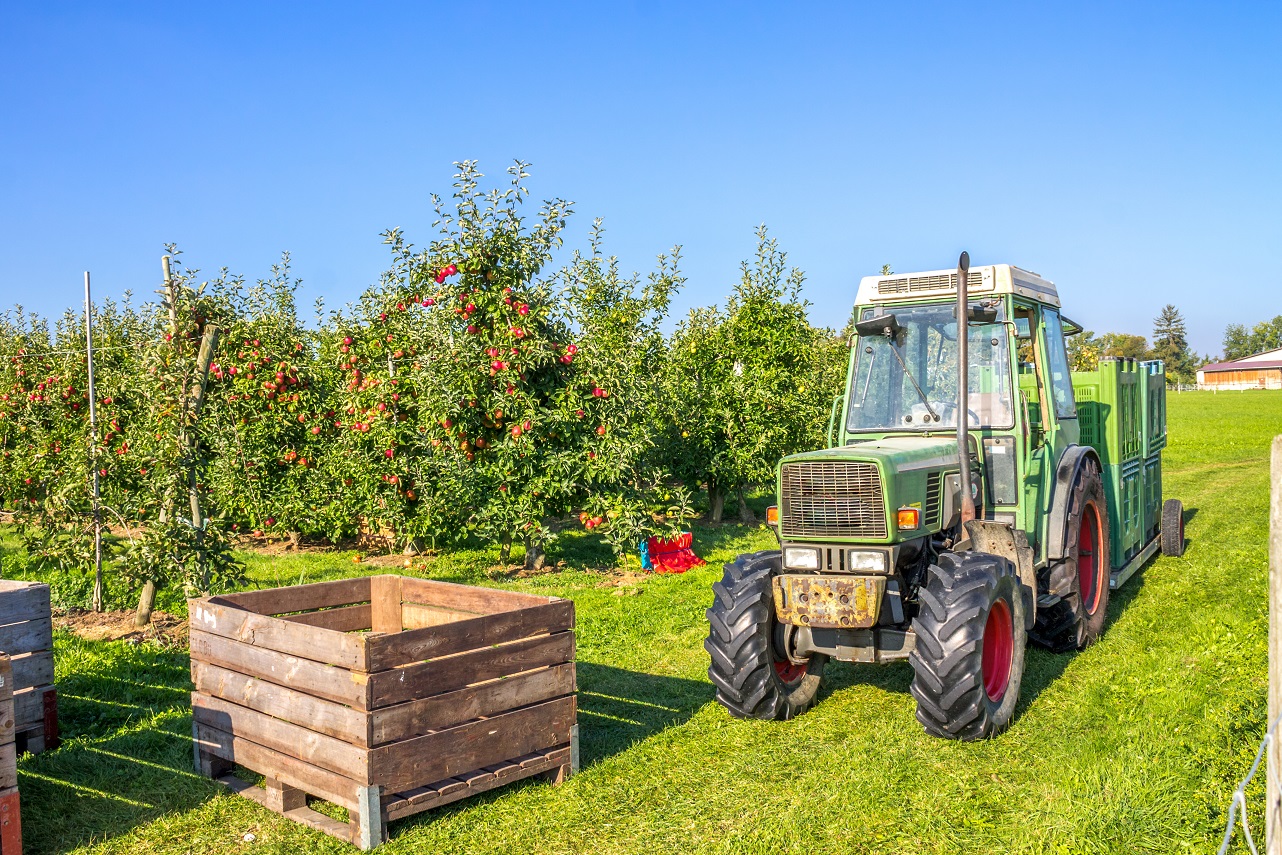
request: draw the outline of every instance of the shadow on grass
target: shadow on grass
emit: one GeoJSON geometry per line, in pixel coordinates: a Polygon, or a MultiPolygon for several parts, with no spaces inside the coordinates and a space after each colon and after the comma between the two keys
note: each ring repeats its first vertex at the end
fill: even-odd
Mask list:
{"type": "MultiPolygon", "coordinates": [[[[685,723],[712,698],[712,687],[708,682],[640,673],[580,660],[577,664],[578,702],[578,720],[580,727],[580,769],[585,771],[667,728],[685,723]]],[[[530,786],[547,786],[537,777],[517,781],[494,790],[393,823],[390,832],[393,839],[418,826],[447,818],[457,812],[484,805],[530,786]]]]}
{"type": "MultiPolygon", "coordinates": [[[[857,685],[871,686],[888,692],[908,694],[913,675],[912,669],[907,661],[897,661],[883,665],[852,663],[828,663],[824,672],[824,679],[819,698],[820,702],[834,692],[857,685]]],[[[1069,665],[1082,651],[1072,651],[1057,653],[1030,642],[1026,646],[1025,667],[1021,685],[1020,699],[1014,715],[1016,721],[1035,703],[1040,694],[1060,679],[1069,665]]],[[[1143,573],[1135,574],[1121,589],[1111,592],[1104,632],[1105,636],[1137,597],[1143,585],[1143,573]]]]}

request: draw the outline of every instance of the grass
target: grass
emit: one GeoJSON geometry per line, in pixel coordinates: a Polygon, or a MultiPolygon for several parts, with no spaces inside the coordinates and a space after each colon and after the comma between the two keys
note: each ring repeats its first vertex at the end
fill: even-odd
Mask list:
{"type": "MultiPolygon", "coordinates": [[[[1032,852],[1167,852],[1212,850],[1220,840],[1231,790],[1245,772],[1264,729],[1266,702],[1268,441],[1282,429],[1282,393],[1171,395],[1165,493],[1185,500],[1189,549],[1183,558],[1158,558],[1112,598],[1107,631],[1099,644],[1077,655],[1030,650],[1021,706],[1011,730],[989,743],[959,744],[928,738],[914,720],[908,666],[830,666],[821,702],[802,718],[784,723],[734,721],[713,701],[703,646],[704,610],[723,561],[773,542],[763,528],[696,528],[696,545],[710,563],[683,576],[634,579],[591,569],[609,564],[608,552],[581,535],[567,535],[561,547],[567,570],[528,579],[491,578],[497,551],[458,552],[435,558],[421,575],[571,597],[577,606],[582,772],[562,787],[527,782],[393,824],[391,841],[379,852],[592,853],[678,851],[742,853],[1027,851],[1032,852]]],[[[154,645],[86,641],[58,634],[57,671],[65,740],[62,749],[19,761],[26,852],[351,852],[346,845],[271,814],[190,773],[187,656],[154,645]]],[[[255,579],[266,586],[378,572],[351,562],[349,552],[281,557],[246,556],[255,579]]]]}

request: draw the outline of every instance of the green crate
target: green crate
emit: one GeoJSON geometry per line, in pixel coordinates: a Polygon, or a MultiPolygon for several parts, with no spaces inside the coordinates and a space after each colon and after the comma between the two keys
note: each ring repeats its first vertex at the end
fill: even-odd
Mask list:
{"type": "Polygon", "coordinates": [[[1140,363],[1132,359],[1101,359],[1097,370],[1072,374],[1075,398],[1079,403],[1079,425],[1081,429],[1081,442],[1095,448],[1105,466],[1128,463],[1141,458],[1144,444],[1142,432],[1142,379],[1148,376],[1147,371],[1141,372],[1140,363]]]}
{"type": "Polygon", "coordinates": [[[1118,569],[1137,553],[1147,540],[1144,536],[1146,519],[1146,499],[1148,492],[1145,480],[1146,471],[1143,461],[1137,460],[1125,464],[1105,466],[1103,476],[1106,500],[1109,508],[1110,532],[1110,562],[1113,569],[1118,569]]]}
{"type": "Polygon", "coordinates": [[[1166,380],[1163,363],[1159,360],[1140,362],[1141,371],[1146,373],[1145,392],[1142,402],[1143,418],[1142,417],[1144,456],[1149,457],[1158,453],[1166,446],[1166,380]]]}

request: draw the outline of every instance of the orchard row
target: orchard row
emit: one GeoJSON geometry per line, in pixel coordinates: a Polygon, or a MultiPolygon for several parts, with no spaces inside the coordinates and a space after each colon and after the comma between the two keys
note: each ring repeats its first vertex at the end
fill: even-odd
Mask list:
{"type": "Polygon", "coordinates": [[[176,264],[167,297],[138,307],[107,302],[94,309],[97,439],[91,449],[83,318],[70,311],[55,323],[13,312],[0,325],[0,506],[15,512],[30,545],[48,560],[84,567],[89,558],[91,472],[96,473],[106,521],[125,536],[112,541],[121,569],[134,580],[208,587],[237,572],[224,547],[230,533],[277,533],[340,539],[365,531],[438,547],[471,540],[523,545],[526,563],[536,567],[556,538],[550,523],[571,513],[623,556],[648,535],[674,533],[692,516],[692,493],[706,489],[713,515],[749,486],[768,482],[780,455],[818,446],[847,353],[831,331],[810,326],[800,294],[801,277],[762,229],[756,259],[746,262],[725,306],[695,310],[665,333],[671,300],[684,283],[675,250],[646,277],[626,276],[602,250],[599,223],[586,250],[551,269],[572,206],[560,200],[547,201],[533,218],[522,216],[523,172],[504,190],[484,190],[474,164],[465,163],[457,177],[452,209],[436,200],[441,233],[422,250],[390,231],[391,268],[357,303],[307,325],[300,317],[287,261],[255,285],[227,275],[198,285],[194,273],[176,264]],[[215,345],[207,365],[200,362],[201,342],[215,345]]]}

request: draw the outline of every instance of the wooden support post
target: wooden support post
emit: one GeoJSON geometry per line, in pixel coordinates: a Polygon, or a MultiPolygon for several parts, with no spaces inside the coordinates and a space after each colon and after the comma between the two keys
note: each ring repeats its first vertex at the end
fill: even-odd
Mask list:
{"type": "MultiPolygon", "coordinates": [[[[1268,640],[1269,662],[1268,708],[1267,719],[1270,727],[1282,712],[1282,436],[1276,436],[1273,441],[1271,454],[1269,560],[1269,617],[1268,640]]],[[[1282,855],[1282,794],[1275,782],[1282,773],[1282,745],[1279,741],[1279,733],[1276,729],[1266,757],[1266,852],[1270,855],[1282,855]]]]}
{"type": "Polygon", "coordinates": [[[381,801],[381,787],[377,785],[357,787],[358,812],[351,818],[352,832],[352,841],[359,849],[367,851],[385,842],[385,821],[381,801]]]}
{"type": "Polygon", "coordinates": [[[266,805],[269,809],[282,814],[288,811],[306,807],[306,794],[302,790],[286,785],[271,777],[265,777],[266,805]]]}
{"type": "Polygon", "coordinates": [[[231,770],[232,764],[202,749],[197,722],[193,719],[192,729],[193,737],[193,760],[194,770],[197,774],[215,780],[231,770]]]}

